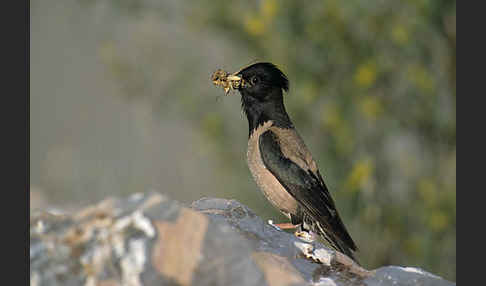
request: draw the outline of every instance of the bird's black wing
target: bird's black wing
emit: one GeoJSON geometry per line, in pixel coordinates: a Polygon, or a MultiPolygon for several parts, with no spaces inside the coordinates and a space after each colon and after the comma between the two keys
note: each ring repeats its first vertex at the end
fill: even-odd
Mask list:
{"type": "Polygon", "coordinates": [[[354,258],[352,252],[348,249],[357,250],[356,246],[346,229],[339,216],[334,203],[322,178],[318,171],[315,173],[308,169],[302,168],[283,154],[276,134],[269,130],[259,136],[259,147],[262,159],[266,167],[277,179],[283,186],[300,204],[304,209],[305,213],[310,215],[312,219],[319,223],[319,227],[324,231],[325,238],[342,252],[354,258]]]}

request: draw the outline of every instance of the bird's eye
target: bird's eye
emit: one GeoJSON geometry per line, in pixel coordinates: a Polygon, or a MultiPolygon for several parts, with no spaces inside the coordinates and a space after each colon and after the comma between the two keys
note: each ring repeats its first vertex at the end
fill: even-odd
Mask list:
{"type": "Polygon", "coordinates": [[[255,76],[250,79],[252,80],[250,80],[252,85],[256,85],[260,80],[258,76],[255,76]]]}

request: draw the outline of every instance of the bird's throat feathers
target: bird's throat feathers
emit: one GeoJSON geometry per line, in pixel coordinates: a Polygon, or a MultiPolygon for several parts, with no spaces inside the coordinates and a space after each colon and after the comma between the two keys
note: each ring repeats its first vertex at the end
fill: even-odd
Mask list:
{"type": "Polygon", "coordinates": [[[263,100],[253,97],[249,95],[242,94],[241,99],[242,104],[242,108],[244,112],[247,117],[249,126],[249,137],[257,127],[261,125],[270,120],[273,121],[273,125],[278,127],[285,128],[293,128],[293,125],[285,109],[282,96],[273,98],[270,100],[263,100]]]}

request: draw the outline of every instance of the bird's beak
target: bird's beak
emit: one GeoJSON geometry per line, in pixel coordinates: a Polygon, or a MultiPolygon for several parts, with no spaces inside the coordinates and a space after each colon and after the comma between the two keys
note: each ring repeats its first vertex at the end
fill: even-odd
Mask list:
{"type": "Polygon", "coordinates": [[[240,77],[236,75],[230,75],[226,78],[230,81],[237,82],[241,81],[241,77],[240,77]]]}
{"type": "MultiPolygon", "coordinates": [[[[243,81],[241,77],[234,74],[227,76],[228,83],[229,81],[229,87],[230,85],[231,89],[238,89],[243,86],[242,85],[243,81]]],[[[229,90],[226,90],[226,94],[228,94],[229,90]]]]}

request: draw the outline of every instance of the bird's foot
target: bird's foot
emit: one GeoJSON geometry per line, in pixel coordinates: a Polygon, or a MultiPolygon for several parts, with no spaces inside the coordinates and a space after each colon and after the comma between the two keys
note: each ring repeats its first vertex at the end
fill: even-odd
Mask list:
{"type": "Polygon", "coordinates": [[[307,242],[312,242],[316,240],[316,235],[313,233],[309,231],[298,230],[293,234],[302,240],[303,240],[307,242]]]}

